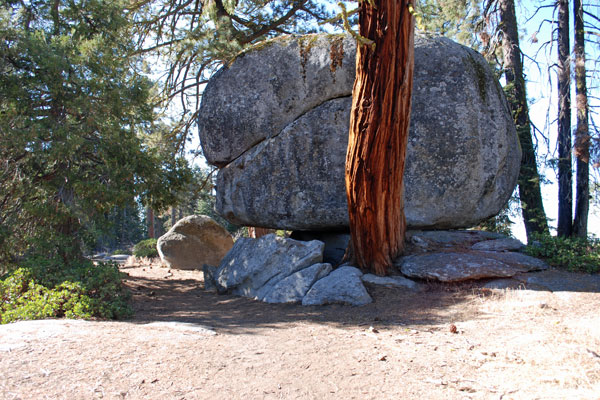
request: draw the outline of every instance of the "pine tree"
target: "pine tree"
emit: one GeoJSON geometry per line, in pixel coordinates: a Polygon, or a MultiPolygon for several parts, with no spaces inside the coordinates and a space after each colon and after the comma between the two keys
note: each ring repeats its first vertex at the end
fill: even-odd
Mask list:
{"type": "Polygon", "coordinates": [[[541,194],[540,178],[537,167],[535,149],[533,145],[532,132],[530,124],[521,52],[519,42],[518,31],[514,0],[498,0],[498,7],[502,37],[503,63],[506,82],[505,89],[512,111],[522,151],[521,167],[518,182],[522,213],[524,223],[528,240],[532,239],[534,234],[548,234],[549,232],[541,194]]]}
{"type": "Polygon", "coordinates": [[[134,18],[139,48],[137,52],[153,59],[163,76],[161,87],[164,104],[176,104],[180,118],[170,135],[180,152],[184,147],[191,127],[195,125],[202,95],[202,89],[212,75],[248,47],[270,38],[286,34],[300,34],[313,32],[320,28],[318,24],[332,17],[333,12],[327,10],[327,3],[314,0],[242,0],[238,1],[222,0],[192,1],[186,0],[143,0],[135,2],[129,9],[134,18]]]}
{"type": "Polygon", "coordinates": [[[589,178],[590,144],[589,126],[588,107],[585,58],[584,14],[583,3],[579,0],[573,0],[575,40],[575,72],[576,94],[576,106],[577,124],[574,149],[576,157],[576,193],[575,216],[573,224],[573,235],[582,238],[587,238],[587,231],[589,207],[589,178]]]}
{"type": "Polygon", "coordinates": [[[0,6],[0,123],[0,225],[0,258],[12,260],[35,251],[44,252],[49,256],[58,255],[66,262],[81,256],[83,241],[114,207],[132,204],[137,195],[150,200],[157,209],[172,201],[171,188],[176,188],[188,180],[185,161],[171,157],[165,158],[159,149],[146,144],[143,137],[152,132],[155,115],[153,108],[152,83],[138,72],[141,59],[131,56],[136,44],[132,39],[131,24],[120,1],[71,0],[35,0],[28,2],[8,1],[0,6]]]}
{"type": "Polygon", "coordinates": [[[558,146],[558,186],[559,190],[558,199],[558,223],[557,230],[558,236],[567,237],[572,234],[572,176],[571,133],[570,68],[571,59],[570,54],[569,15],[568,0],[557,0],[558,18],[557,40],[558,44],[558,146]]]}

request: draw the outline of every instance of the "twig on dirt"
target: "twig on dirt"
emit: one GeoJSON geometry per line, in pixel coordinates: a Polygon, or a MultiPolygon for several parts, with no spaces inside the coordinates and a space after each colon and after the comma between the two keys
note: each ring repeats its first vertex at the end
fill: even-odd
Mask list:
{"type": "Polygon", "coordinates": [[[507,392],[503,394],[499,397],[499,400],[501,400],[505,397],[504,396],[512,394],[517,392],[519,390],[513,390],[508,392],[507,392]]]}
{"type": "Polygon", "coordinates": [[[586,349],[587,352],[591,354],[591,355],[595,357],[600,358],[600,354],[597,353],[589,349],[586,349]]]}

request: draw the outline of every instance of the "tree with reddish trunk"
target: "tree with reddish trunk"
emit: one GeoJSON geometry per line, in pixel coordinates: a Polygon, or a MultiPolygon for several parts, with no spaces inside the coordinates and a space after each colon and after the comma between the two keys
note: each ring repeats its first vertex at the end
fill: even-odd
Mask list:
{"type": "Polygon", "coordinates": [[[363,269],[371,270],[380,275],[385,275],[394,260],[403,251],[406,226],[403,201],[403,178],[410,117],[414,62],[414,20],[411,10],[412,4],[407,0],[374,0],[361,2],[359,14],[359,35],[373,44],[359,43],[357,47],[356,76],[354,85],[346,168],[346,186],[354,262],[363,269]]]}
{"type": "Polygon", "coordinates": [[[146,214],[147,219],[147,223],[148,235],[149,238],[155,238],[154,219],[154,213],[151,207],[147,207],[146,212],[147,210],[147,216],[146,214]]]}
{"type": "Polygon", "coordinates": [[[255,238],[255,239],[259,238],[268,234],[275,233],[275,230],[266,228],[256,227],[247,227],[248,231],[248,236],[251,238],[255,238]]]}

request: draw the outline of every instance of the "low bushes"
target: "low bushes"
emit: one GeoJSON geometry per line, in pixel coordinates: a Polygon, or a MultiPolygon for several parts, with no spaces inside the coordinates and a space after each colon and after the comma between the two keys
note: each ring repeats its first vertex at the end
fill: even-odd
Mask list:
{"type": "Polygon", "coordinates": [[[133,314],[128,302],[129,294],[121,283],[122,275],[115,263],[100,263],[96,265],[88,260],[83,260],[68,266],[46,260],[29,260],[22,266],[5,275],[0,282],[0,323],[4,324],[19,320],[65,317],[91,319],[91,318],[118,319],[127,318],[133,314]]]}
{"type": "Polygon", "coordinates": [[[143,240],[139,242],[134,246],[133,251],[133,256],[140,258],[154,258],[159,256],[157,248],[157,239],[151,238],[149,239],[143,240]]]}
{"type": "Polygon", "coordinates": [[[567,238],[563,238],[547,235],[535,236],[533,243],[526,247],[525,252],[529,255],[543,259],[550,264],[554,266],[567,269],[571,271],[576,271],[592,273],[596,273],[600,272],[600,240],[596,239],[567,238]]]}

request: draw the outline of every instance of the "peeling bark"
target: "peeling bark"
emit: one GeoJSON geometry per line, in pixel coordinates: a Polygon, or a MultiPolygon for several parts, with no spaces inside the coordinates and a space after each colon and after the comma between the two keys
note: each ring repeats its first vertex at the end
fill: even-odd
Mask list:
{"type": "Polygon", "coordinates": [[[275,230],[266,228],[256,227],[247,227],[248,231],[248,236],[251,238],[255,238],[255,239],[259,238],[268,234],[275,233],[275,230]]]}
{"type": "Polygon", "coordinates": [[[409,10],[409,0],[376,0],[370,3],[366,1],[362,2],[359,14],[359,35],[373,41],[375,45],[358,45],[348,147],[346,163],[346,188],[348,203],[350,228],[354,253],[354,262],[363,269],[372,271],[379,275],[385,275],[394,260],[403,251],[406,226],[403,199],[403,178],[410,117],[414,62],[414,19],[409,10]]]}

